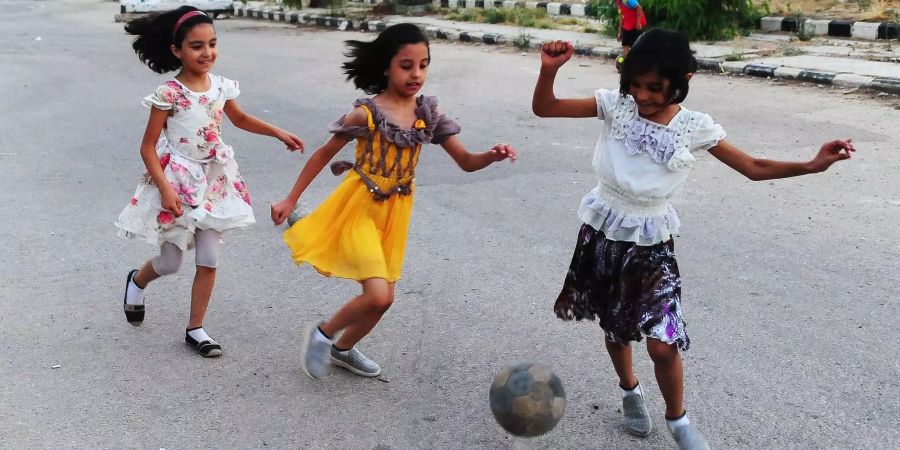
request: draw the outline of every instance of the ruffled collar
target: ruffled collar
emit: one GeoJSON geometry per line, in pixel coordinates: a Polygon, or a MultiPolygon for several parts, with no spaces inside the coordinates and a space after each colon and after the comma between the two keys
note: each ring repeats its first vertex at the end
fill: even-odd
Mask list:
{"type": "Polygon", "coordinates": [[[665,125],[650,121],[639,116],[636,104],[632,96],[623,95],[616,106],[615,113],[611,125],[611,136],[623,142],[629,155],[648,154],[652,160],[673,170],[680,170],[690,168],[695,159],[689,150],[689,139],[695,125],[695,117],[683,107],[673,117],[669,123],[665,125]]]}
{"type": "Polygon", "coordinates": [[[434,136],[434,130],[438,123],[439,115],[436,110],[437,106],[437,98],[422,95],[416,98],[417,105],[415,110],[416,120],[412,128],[403,128],[392,122],[380,109],[373,98],[361,98],[354,101],[354,106],[364,106],[370,110],[377,130],[389,141],[400,147],[410,147],[431,142],[434,136]]]}

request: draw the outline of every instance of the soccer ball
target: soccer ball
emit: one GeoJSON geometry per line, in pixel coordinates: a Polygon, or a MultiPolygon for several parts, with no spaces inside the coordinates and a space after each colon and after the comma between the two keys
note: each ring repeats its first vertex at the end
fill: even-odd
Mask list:
{"type": "Polygon", "coordinates": [[[306,205],[298,203],[295,208],[289,216],[287,220],[288,227],[292,226],[298,221],[308,215],[310,212],[309,208],[306,205]]]}
{"type": "Polygon", "coordinates": [[[566,401],[565,394],[561,381],[546,365],[532,363],[521,363],[504,369],[496,376],[490,390],[490,407],[495,418],[502,427],[512,435],[531,437],[544,434],[554,428],[564,414],[566,401]]]}

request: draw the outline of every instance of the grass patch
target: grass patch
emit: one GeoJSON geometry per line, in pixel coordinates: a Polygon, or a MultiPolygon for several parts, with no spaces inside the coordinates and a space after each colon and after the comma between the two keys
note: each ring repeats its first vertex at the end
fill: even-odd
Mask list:
{"type": "Polygon", "coordinates": [[[806,51],[800,48],[794,47],[788,47],[784,49],[783,54],[786,57],[803,55],[807,53],[806,51]]]}
{"type": "Polygon", "coordinates": [[[515,47],[519,49],[529,49],[531,41],[533,37],[529,34],[524,32],[520,32],[513,40],[512,42],[515,47]]]}
{"type": "Polygon", "coordinates": [[[508,8],[480,9],[444,9],[437,11],[444,19],[456,21],[496,24],[513,25],[523,27],[545,29],[553,29],[568,26],[576,26],[582,24],[581,20],[569,18],[554,19],[544,9],[508,8]]]}

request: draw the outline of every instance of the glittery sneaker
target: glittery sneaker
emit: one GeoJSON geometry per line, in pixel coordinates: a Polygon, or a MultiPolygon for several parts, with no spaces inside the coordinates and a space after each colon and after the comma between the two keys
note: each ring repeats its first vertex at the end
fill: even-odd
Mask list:
{"type": "Polygon", "coordinates": [[[300,352],[301,367],[304,373],[310,378],[314,380],[320,380],[326,375],[329,369],[329,361],[328,354],[331,343],[318,329],[318,323],[311,323],[304,328],[300,352]]]}
{"type": "Polygon", "coordinates": [[[623,397],[623,406],[624,426],[627,432],[632,435],[641,437],[645,437],[649,435],[652,429],[652,421],[647,409],[642,395],[636,393],[623,397]]]}
{"type": "Polygon", "coordinates": [[[698,429],[692,424],[686,424],[675,428],[670,431],[680,450],[710,450],[710,447],[698,429]]]}
{"type": "Polygon", "coordinates": [[[365,356],[358,350],[354,347],[347,351],[338,351],[333,345],[331,348],[331,362],[336,365],[344,368],[358,375],[366,377],[376,377],[381,374],[381,369],[379,365],[365,356]]]}

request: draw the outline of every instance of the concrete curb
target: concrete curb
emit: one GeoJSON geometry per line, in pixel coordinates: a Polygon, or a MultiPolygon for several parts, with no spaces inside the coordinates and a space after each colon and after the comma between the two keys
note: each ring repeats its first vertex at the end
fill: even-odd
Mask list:
{"type": "MultiPolygon", "coordinates": [[[[825,85],[832,85],[843,88],[859,88],[895,94],[900,94],[900,78],[882,78],[756,64],[751,61],[725,61],[715,58],[698,58],[698,64],[701,69],[724,73],[731,73],[770,78],[779,78],[809,82],[825,85]]],[[[352,19],[314,14],[301,11],[286,11],[264,8],[243,7],[239,5],[234,7],[234,15],[238,17],[247,17],[286,23],[325,27],[341,30],[381,31],[392,24],[416,21],[402,19],[382,20],[352,19]]],[[[517,35],[464,31],[454,29],[420,24],[429,38],[462,42],[512,46],[522,49],[538,49],[542,42],[529,37],[527,33],[517,35]]],[[[598,47],[576,45],[576,55],[613,59],[620,55],[620,48],[598,47]]]]}
{"type": "Polygon", "coordinates": [[[900,78],[872,77],[853,74],[830,72],[787,67],[783,67],[760,64],[756,64],[751,61],[740,61],[736,62],[724,62],[720,64],[722,72],[767,78],[779,78],[813,83],[823,85],[831,85],[841,88],[855,88],[895,94],[900,94],[900,78]]]}
{"type": "MultiPolygon", "coordinates": [[[[803,21],[805,30],[809,33],[815,35],[825,35],[829,36],[868,39],[895,39],[900,37],[898,24],[891,22],[856,22],[848,20],[831,20],[807,19],[803,21]]],[[[761,17],[758,28],[763,31],[774,32],[797,32],[800,27],[800,23],[795,17],[774,17],[761,17]]]]}
{"type": "Polygon", "coordinates": [[[585,5],[580,3],[548,2],[522,1],[516,0],[433,0],[434,7],[453,8],[477,8],[482,9],[505,8],[518,8],[543,9],[552,15],[574,16],[579,17],[586,17],[586,12],[585,5]]]}

